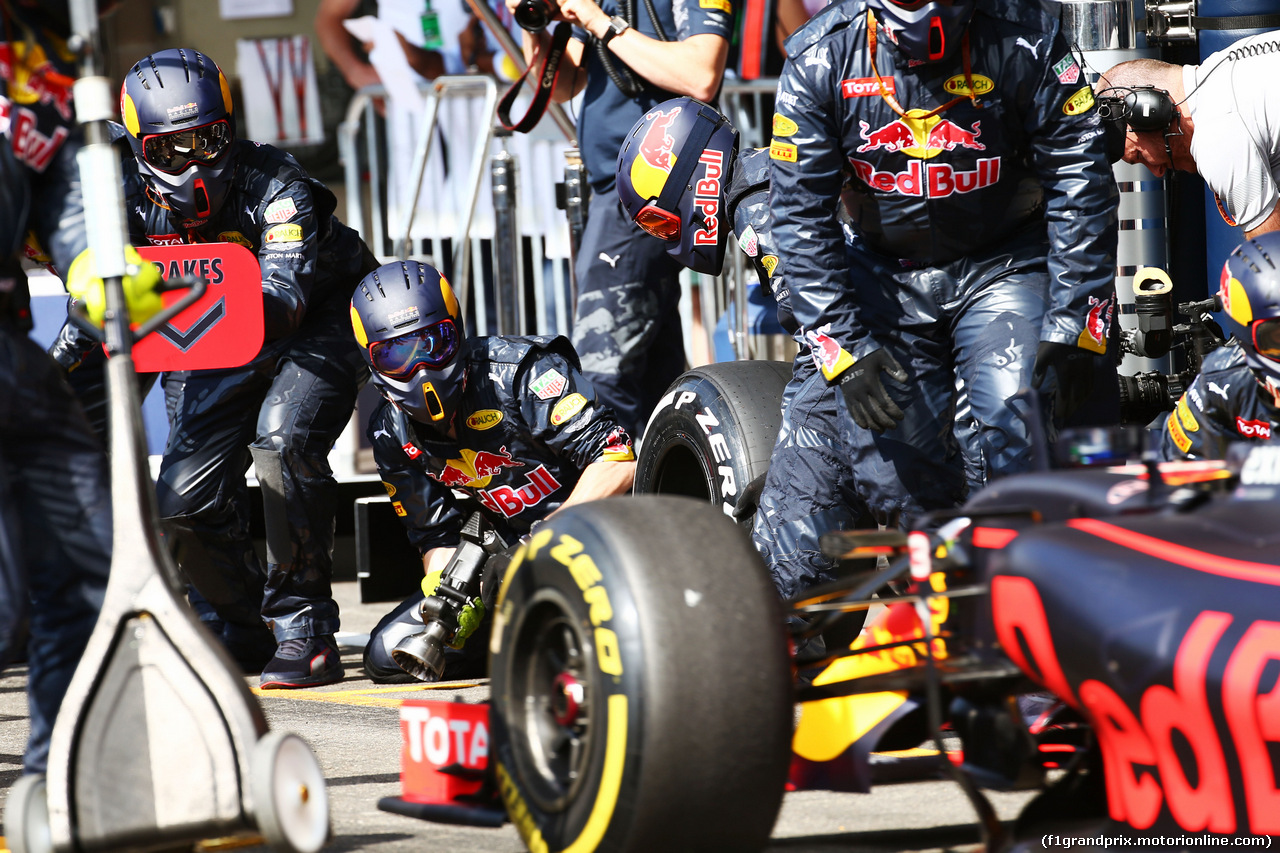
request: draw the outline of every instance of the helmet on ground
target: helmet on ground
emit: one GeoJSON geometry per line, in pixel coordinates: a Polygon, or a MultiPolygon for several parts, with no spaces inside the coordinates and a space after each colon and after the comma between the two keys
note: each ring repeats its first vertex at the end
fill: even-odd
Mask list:
{"type": "Polygon", "coordinates": [[[456,412],[464,385],[465,365],[459,355],[465,333],[459,304],[447,280],[433,267],[414,261],[388,263],[367,274],[356,287],[350,307],[353,331],[373,372],[372,379],[384,396],[404,409],[414,419],[448,429],[456,412]]]}
{"type": "Polygon", "coordinates": [[[935,62],[945,60],[958,48],[975,8],[976,0],[867,0],[867,5],[875,11],[890,33],[898,48],[910,58],[923,62],[935,62]]]}
{"type": "Polygon", "coordinates": [[[670,243],[667,253],[682,265],[701,273],[717,274],[721,271],[729,229],[723,197],[738,149],[738,133],[723,115],[708,105],[686,96],[657,104],[632,128],[620,151],[617,163],[616,184],[624,208],[632,220],[647,232],[670,243]]]}
{"type": "Polygon", "coordinates": [[[225,199],[235,169],[231,151],[235,136],[233,106],[227,79],[214,61],[198,51],[178,48],[160,51],[143,58],[126,73],[121,93],[121,114],[136,161],[156,200],[169,208],[176,219],[187,227],[200,224],[216,213],[225,199]]]}
{"type": "Polygon", "coordinates": [[[1276,405],[1280,407],[1280,232],[1272,232],[1246,241],[1233,250],[1223,267],[1219,291],[1227,330],[1235,337],[1245,354],[1247,363],[1260,383],[1268,388],[1276,405]]]}

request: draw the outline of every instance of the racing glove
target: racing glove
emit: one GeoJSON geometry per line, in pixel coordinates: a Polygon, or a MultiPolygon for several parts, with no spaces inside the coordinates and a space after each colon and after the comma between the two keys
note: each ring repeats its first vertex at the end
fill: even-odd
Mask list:
{"type": "Polygon", "coordinates": [[[1067,343],[1041,341],[1038,348],[1032,375],[1032,385],[1039,391],[1052,370],[1057,379],[1056,418],[1068,418],[1077,411],[1092,391],[1094,379],[1094,352],[1067,343]]]}
{"type": "Polygon", "coordinates": [[[840,380],[840,388],[856,424],[862,428],[883,432],[896,426],[896,422],[904,419],[904,413],[887,393],[880,375],[882,370],[898,382],[906,382],[907,372],[884,348],[870,352],[845,371],[840,380]]]}
{"type": "MultiPolygon", "coordinates": [[[[134,326],[144,323],[165,307],[158,287],[164,282],[154,265],[144,260],[132,246],[125,246],[127,271],[123,278],[123,288],[130,321],[134,326]]],[[[87,248],[81,252],[71,264],[66,279],[66,288],[76,303],[82,304],[91,322],[100,328],[104,325],[106,304],[103,280],[97,274],[92,248],[87,248]]]]}

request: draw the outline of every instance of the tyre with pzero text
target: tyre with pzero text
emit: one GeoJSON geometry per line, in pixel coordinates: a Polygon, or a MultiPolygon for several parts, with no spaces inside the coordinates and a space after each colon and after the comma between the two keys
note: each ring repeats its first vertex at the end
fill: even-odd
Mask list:
{"type": "Polygon", "coordinates": [[[771,361],[736,361],[708,365],[688,371],[673,383],[650,417],[638,457],[634,493],[674,494],[702,499],[721,507],[725,514],[747,521],[754,512],[756,497],[748,487],[763,481],[781,423],[781,398],[792,371],[790,363],[771,361]]]}
{"type": "Polygon", "coordinates": [[[790,760],[791,680],[780,602],[756,552],[742,531],[707,502],[671,496],[634,496],[598,501],[566,508],[542,525],[505,574],[495,609],[491,640],[492,756],[498,787],[509,815],[530,850],[629,853],[727,851],[759,851],[766,846],[781,803],[790,760]]]}

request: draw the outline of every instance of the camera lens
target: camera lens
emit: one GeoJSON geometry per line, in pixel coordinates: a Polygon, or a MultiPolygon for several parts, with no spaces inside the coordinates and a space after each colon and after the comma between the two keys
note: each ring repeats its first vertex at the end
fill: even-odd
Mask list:
{"type": "Polygon", "coordinates": [[[514,17],[519,26],[530,32],[538,32],[546,28],[555,15],[555,9],[549,0],[523,0],[514,10],[514,17]]]}
{"type": "Polygon", "coordinates": [[[1121,422],[1131,424],[1147,424],[1162,413],[1172,410],[1175,396],[1171,391],[1169,378],[1157,372],[1146,372],[1130,376],[1118,375],[1121,422]]]}

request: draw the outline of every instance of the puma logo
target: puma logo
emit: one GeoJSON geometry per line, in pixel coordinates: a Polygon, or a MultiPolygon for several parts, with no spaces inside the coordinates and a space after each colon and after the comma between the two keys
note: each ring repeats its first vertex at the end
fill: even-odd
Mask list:
{"type": "Polygon", "coordinates": [[[1216,383],[1212,381],[1208,383],[1208,390],[1221,396],[1224,400],[1228,399],[1227,391],[1230,387],[1230,383],[1224,386],[1220,386],[1216,383]]]}
{"type": "Polygon", "coordinates": [[[1034,45],[1030,44],[1025,38],[1019,37],[1016,41],[1016,45],[1028,49],[1032,54],[1033,58],[1038,59],[1038,50],[1044,39],[1038,39],[1034,45]]]}
{"type": "Polygon", "coordinates": [[[390,433],[384,428],[379,428],[374,431],[373,437],[375,440],[380,437],[384,436],[390,438],[390,433]]]}
{"type": "Polygon", "coordinates": [[[612,257],[608,256],[605,252],[600,252],[598,257],[610,265],[611,267],[616,269],[616,264],[621,256],[620,254],[612,257]]]}

